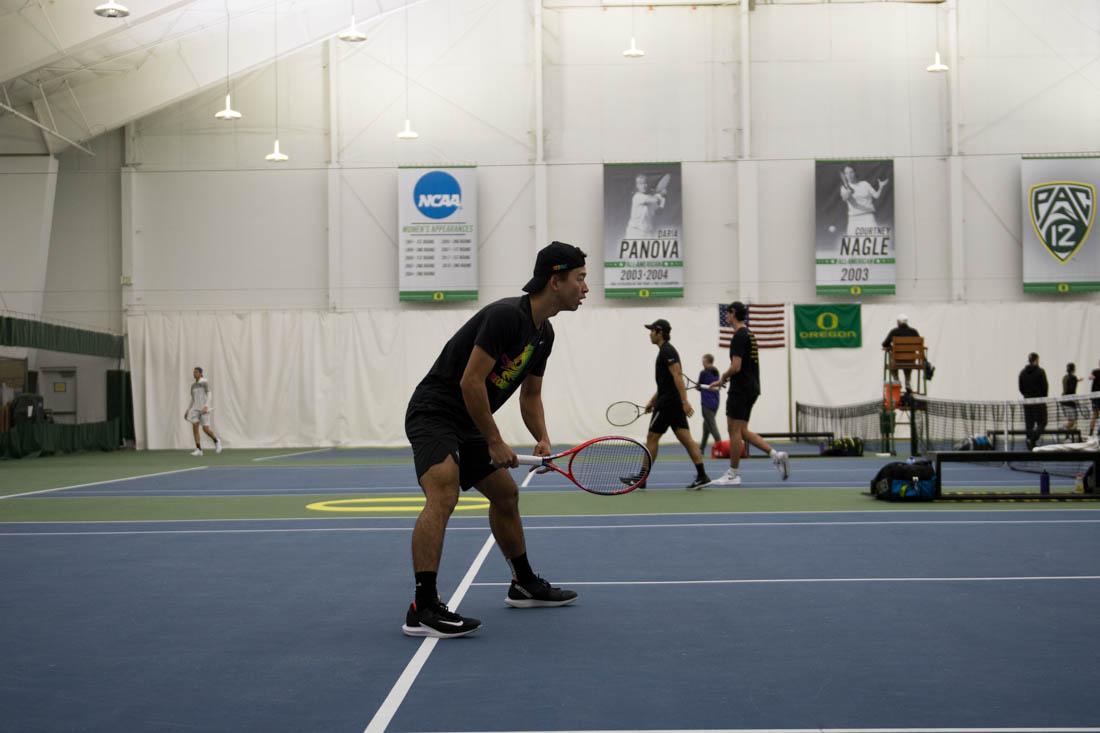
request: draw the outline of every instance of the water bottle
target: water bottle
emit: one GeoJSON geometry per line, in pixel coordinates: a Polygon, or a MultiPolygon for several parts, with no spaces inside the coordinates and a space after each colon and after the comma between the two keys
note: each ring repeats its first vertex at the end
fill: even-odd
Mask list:
{"type": "Polygon", "coordinates": [[[1044,470],[1041,474],[1040,479],[1040,495],[1050,495],[1050,477],[1048,472],[1044,470]]]}

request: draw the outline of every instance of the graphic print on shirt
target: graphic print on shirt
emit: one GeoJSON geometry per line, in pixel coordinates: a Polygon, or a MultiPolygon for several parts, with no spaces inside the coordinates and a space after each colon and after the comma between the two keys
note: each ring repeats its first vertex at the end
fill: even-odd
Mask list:
{"type": "Polygon", "coordinates": [[[538,342],[531,342],[526,345],[521,353],[513,359],[506,354],[502,354],[494,371],[490,373],[488,380],[499,389],[503,390],[507,389],[514,383],[520,380],[530,362],[538,342]]]}

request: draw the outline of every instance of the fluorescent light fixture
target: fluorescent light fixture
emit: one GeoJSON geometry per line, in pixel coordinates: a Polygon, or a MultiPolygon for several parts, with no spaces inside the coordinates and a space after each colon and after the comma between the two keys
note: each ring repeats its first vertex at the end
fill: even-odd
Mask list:
{"type": "Polygon", "coordinates": [[[413,140],[418,138],[419,134],[411,129],[411,125],[410,120],[406,119],[404,129],[396,135],[397,139],[402,140],[413,140]]]}
{"type": "Polygon", "coordinates": [[[926,72],[936,73],[940,73],[948,71],[949,67],[941,62],[940,53],[937,51],[934,56],[934,63],[926,67],[926,72]]]}
{"type": "Polygon", "coordinates": [[[217,112],[214,115],[216,119],[230,121],[239,119],[242,117],[241,113],[231,108],[230,94],[226,95],[225,109],[217,112]]]}
{"type": "Polygon", "coordinates": [[[275,162],[284,162],[288,160],[288,156],[280,152],[279,139],[274,140],[274,147],[273,152],[265,156],[265,160],[275,162]]]}
{"type": "Polygon", "coordinates": [[[127,8],[114,0],[106,0],[108,1],[94,8],[94,13],[98,16],[108,18],[115,18],[126,17],[131,13],[127,8]]]}
{"type": "Polygon", "coordinates": [[[337,34],[337,38],[342,41],[350,43],[357,43],[367,41],[367,36],[356,28],[356,24],[354,15],[352,15],[349,27],[337,34]]]}
{"type": "Polygon", "coordinates": [[[622,56],[629,58],[637,58],[645,56],[645,51],[636,46],[635,38],[631,36],[630,48],[622,51],[622,56]]]}

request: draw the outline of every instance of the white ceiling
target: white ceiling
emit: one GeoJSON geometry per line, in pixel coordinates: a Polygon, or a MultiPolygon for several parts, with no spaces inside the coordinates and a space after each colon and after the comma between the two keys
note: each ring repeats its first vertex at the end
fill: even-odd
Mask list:
{"type": "MultiPolygon", "coordinates": [[[[404,12],[407,0],[123,0],[132,13],[125,19],[101,19],[91,11],[100,0],[0,0],[0,100],[73,140],[82,141],[121,126],[224,81],[227,73],[235,76],[268,64],[277,56],[291,53],[330,38],[348,25],[353,4],[359,29],[371,35],[388,15],[404,12]],[[274,42],[276,4],[278,8],[278,55],[274,42]],[[226,46],[227,17],[229,21],[229,54],[227,70],[226,46]]],[[[632,0],[542,0],[547,9],[600,5],[628,6],[632,0]]],[[[690,4],[692,0],[636,0],[638,5],[690,4]]],[[[449,0],[408,0],[409,7],[449,0]]],[[[756,4],[783,4],[794,0],[756,0],[756,4]]],[[[48,143],[53,153],[64,145],[53,137],[48,143]]],[[[737,4],[715,0],[693,0],[698,4],[737,4]]],[[[892,0],[904,2],[942,2],[938,0],[892,0]]],[[[831,0],[861,3],[869,0],[831,0]]],[[[488,7],[498,0],[483,0],[488,7]]],[[[830,0],[796,0],[800,3],[830,0]]]]}

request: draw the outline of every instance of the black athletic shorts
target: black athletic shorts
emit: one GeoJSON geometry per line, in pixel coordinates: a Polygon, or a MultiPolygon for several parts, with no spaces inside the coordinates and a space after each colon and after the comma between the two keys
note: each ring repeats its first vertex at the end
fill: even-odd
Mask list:
{"type": "Polygon", "coordinates": [[[458,417],[446,410],[439,410],[410,403],[406,414],[405,425],[406,434],[412,446],[417,480],[431,468],[451,456],[459,466],[459,479],[462,490],[469,489],[489,475],[495,470],[484,438],[467,417],[458,417]]]}
{"type": "Polygon", "coordinates": [[[759,396],[758,394],[730,392],[727,396],[726,405],[726,413],[728,418],[736,420],[749,421],[753,406],[759,396]]]}
{"type": "Polygon", "coordinates": [[[652,413],[648,429],[652,433],[664,434],[669,429],[689,429],[687,417],[681,405],[655,407],[652,413]]]}

